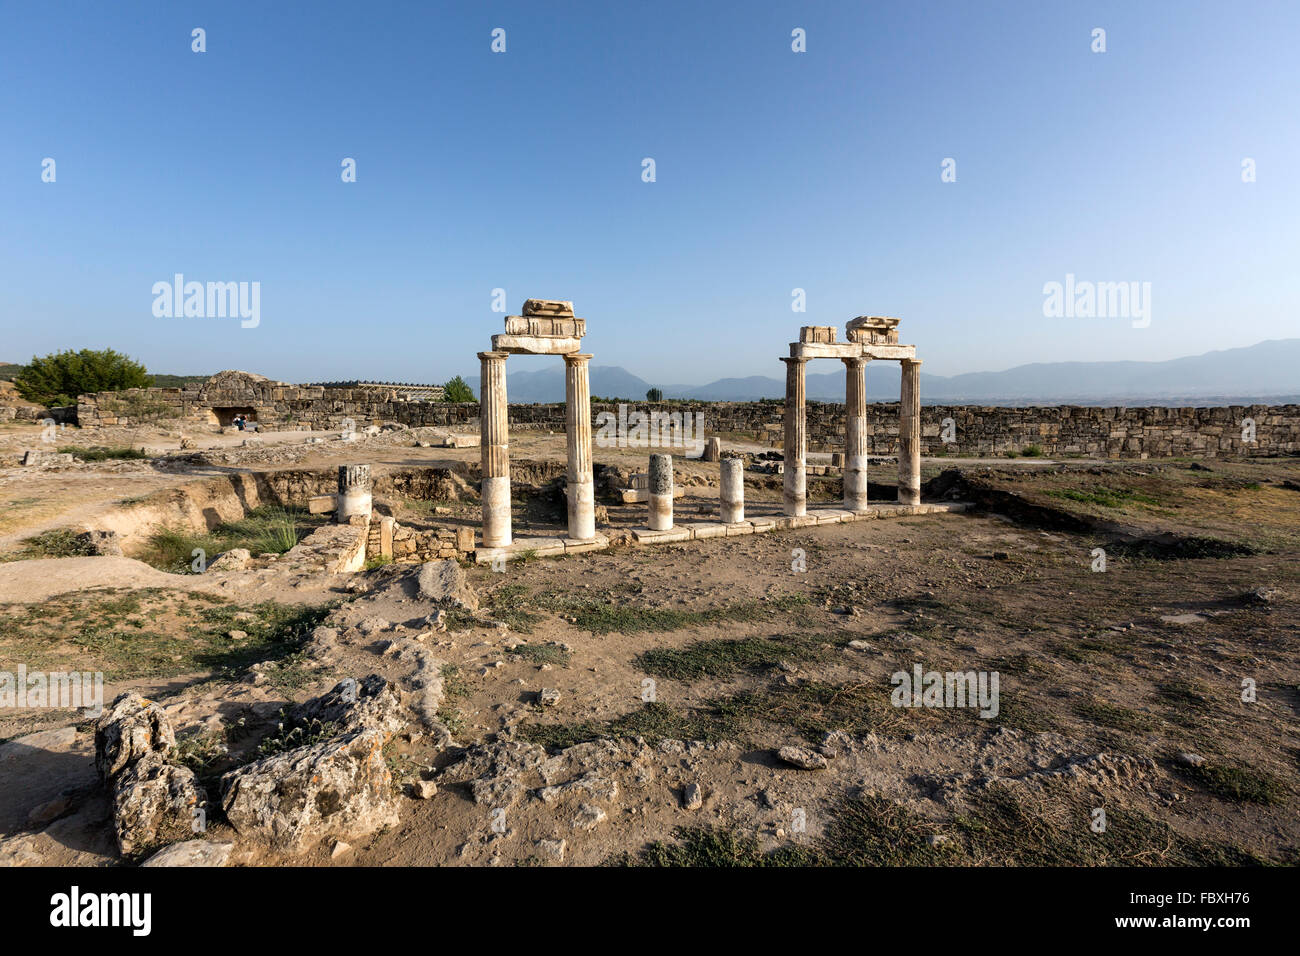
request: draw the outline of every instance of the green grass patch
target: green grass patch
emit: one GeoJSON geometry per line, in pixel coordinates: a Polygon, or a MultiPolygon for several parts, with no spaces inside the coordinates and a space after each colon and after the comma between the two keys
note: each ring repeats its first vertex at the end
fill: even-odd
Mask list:
{"type": "Polygon", "coordinates": [[[221,553],[236,548],[247,549],[253,556],[265,553],[282,554],[295,546],[308,526],[318,526],[324,523],[324,518],[309,515],[300,509],[289,509],[269,504],[252,510],[242,518],[220,524],[209,532],[198,532],[174,526],[156,529],[148,538],[139,559],[161,570],[171,573],[197,573],[221,553]],[[196,562],[201,556],[202,562],[196,568],[196,562]]]}
{"type": "Polygon", "coordinates": [[[58,453],[71,453],[77,461],[94,462],[112,460],[141,460],[150,457],[140,449],[127,446],[71,446],[59,446],[58,453]]]}
{"type": "Polygon", "coordinates": [[[1279,781],[1271,775],[1242,766],[1226,766],[1207,762],[1199,766],[1175,765],[1180,773],[1199,784],[1215,796],[1230,802],[1274,805],[1283,803],[1285,792],[1279,781]]]}

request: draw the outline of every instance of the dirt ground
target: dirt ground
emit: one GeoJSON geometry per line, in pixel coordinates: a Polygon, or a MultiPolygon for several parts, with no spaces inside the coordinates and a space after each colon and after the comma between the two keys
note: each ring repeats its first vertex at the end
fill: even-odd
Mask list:
{"type": "MultiPolygon", "coordinates": [[[[482,610],[448,616],[444,632],[426,625],[437,607],[421,599],[401,566],[254,589],[259,578],[166,575],[126,558],[76,558],[0,564],[1,670],[20,660],[104,670],[111,692],[140,685],[164,701],[181,737],[231,736],[236,721],[253,740],[286,702],[321,694],[343,675],[410,679],[410,664],[387,645],[395,638],[416,637],[440,664],[440,717],[454,743],[418,729],[396,736],[385,753],[402,797],[400,824],[339,849],[327,841],[302,858],[279,858],[216,821],[207,837],[235,842],[232,863],[337,865],[850,864],[1294,864],[1300,856],[1300,738],[1300,463],[1293,460],[1127,462],[925,461],[931,494],[976,502],[976,510],[582,554],[467,569],[482,610]],[[996,715],[961,706],[895,706],[896,676],[920,670],[999,675],[996,715]],[[329,652],[304,651],[307,632],[322,620],[339,635],[329,652]],[[422,778],[438,783],[429,800],[404,796],[422,778]],[[793,745],[815,769],[802,769],[776,754],[793,745]]],[[[106,801],[94,781],[87,724],[14,712],[0,729],[0,861],[116,864],[106,801]],[[52,824],[30,816],[66,790],[78,795],[52,824]]],[[[213,472],[126,462],[0,474],[1,547],[122,499],[213,472]]],[[[375,440],[363,452],[378,467],[477,459],[478,449],[421,448],[375,440]]],[[[684,512],[716,503],[716,464],[680,462],[701,479],[677,505],[684,512]]],[[[563,436],[512,435],[512,457],[562,461],[563,436]]],[[[310,445],[294,468],[358,459],[360,449],[310,445]]],[[[779,500],[779,480],[751,474],[745,493],[755,503],[779,500]]],[[[597,451],[596,462],[643,465],[645,453],[597,451]]],[[[635,522],[639,506],[609,507],[611,524],[635,522]]],[[[813,497],[833,501],[837,482],[812,480],[813,497]]],[[[521,501],[520,520],[546,524],[521,501]]]]}

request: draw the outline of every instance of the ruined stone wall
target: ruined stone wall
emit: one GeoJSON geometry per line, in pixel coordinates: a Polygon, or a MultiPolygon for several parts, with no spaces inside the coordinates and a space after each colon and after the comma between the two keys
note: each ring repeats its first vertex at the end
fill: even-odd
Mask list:
{"type": "MultiPolygon", "coordinates": [[[[1036,446],[1046,456],[1082,456],[1116,458],[1169,457],[1214,457],[1227,454],[1279,455],[1300,454],[1300,406],[1136,407],[1054,406],[1043,407],[922,406],[922,455],[998,456],[1036,446]],[[1244,421],[1254,420],[1256,442],[1242,442],[1244,421]],[[953,421],[955,441],[941,441],[945,418],[953,421]]],[[[149,419],[216,424],[213,408],[252,407],[260,424],[280,429],[337,430],[350,418],[358,428],[392,421],[412,427],[437,426],[473,433],[478,430],[478,403],[379,401],[372,392],[316,386],[295,386],[233,374],[185,389],[140,389],[80,396],[77,419],[81,425],[136,424],[149,419]]],[[[772,447],[781,447],[783,402],[630,403],[629,410],[691,411],[704,416],[706,434],[754,440],[772,447]]],[[[837,403],[807,403],[809,450],[818,451],[843,450],[844,405],[837,403]]],[[[889,456],[898,453],[898,403],[867,405],[868,453],[889,456]]],[[[565,430],[564,403],[510,405],[510,428],[565,430]]],[[[592,413],[617,412],[617,404],[592,405],[592,413]]]]}
{"type": "MultiPolygon", "coordinates": [[[[1082,456],[1108,458],[1178,457],[1209,458],[1224,455],[1300,455],[1300,406],[1140,407],[1050,406],[1046,407],[1005,407],[962,405],[929,405],[921,408],[923,456],[1000,456],[1036,446],[1044,456],[1082,456]],[[1246,420],[1254,421],[1254,443],[1242,442],[1246,420]],[[942,441],[946,418],[952,420],[954,442],[942,441]]],[[[637,409],[687,410],[703,414],[706,434],[751,439],[774,448],[782,446],[783,402],[680,404],[666,402],[658,405],[638,404],[637,409]]],[[[808,402],[808,450],[826,452],[843,450],[845,418],[843,403],[808,402]]],[[[898,403],[867,404],[867,440],[870,455],[896,455],[898,442],[898,403]]],[[[548,422],[557,430],[563,429],[563,405],[511,406],[511,421],[548,422]]],[[[593,415],[603,411],[617,412],[617,405],[593,405],[593,415]]]]}

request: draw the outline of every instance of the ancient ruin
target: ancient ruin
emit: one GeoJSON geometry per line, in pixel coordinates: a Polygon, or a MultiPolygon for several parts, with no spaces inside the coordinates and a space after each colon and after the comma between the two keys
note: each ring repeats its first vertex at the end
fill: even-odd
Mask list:
{"type": "Polygon", "coordinates": [[[839,358],[846,366],[844,472],[844,507],[851,512],[867,511],[868,500],[865,367],[873,358],[901,362],[902,378],[899,415],[898,502],[907,506],[920,504],[920,424],[919,361],[915,357],[915,346],[898,344],[898,318],[860,315],[846,325],[847,343],[837,343],[835,326],[804,326],[798,341],[790,344],[790,356],[781,358],[787,367],[784,433],[784,510],[787,515],[804,516],[807,510],[806,474],[807,470],[806,364],[812,358],[839,358]]]}
{"type": "Polygon", "coordinates": [[[566,402],[568,537],[575,541],[590,541],[596,537],[592,470],[589,365],[592,355],[579,352],[586,329],[586,319],[575,318],[571,301],[531,299],[525,301],[522,316],[506,316],[505,333],[492,336],[492,351],[481,352],[480,411],[482,478],[483,543],[485,548],[504,548],[512,545],[508,406],[505,363],[509,354],[562,355],[566,369],[566,402]]]}

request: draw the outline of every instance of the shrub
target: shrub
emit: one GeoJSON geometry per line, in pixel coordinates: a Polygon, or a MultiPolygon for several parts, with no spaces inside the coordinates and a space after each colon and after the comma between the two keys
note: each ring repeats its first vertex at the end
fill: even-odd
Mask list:
{"type": "Polygon", "coordinates": [[[144,366],[113,350],[97,350],[83,349],[76,352],[69,350],[48,355],[42,358],[35,357],[13,380],[20,395],[29,401],[47,406],[74,405],[79,394],[150,386],[152,380],[144,366]]]}

